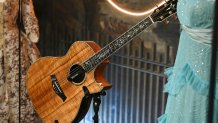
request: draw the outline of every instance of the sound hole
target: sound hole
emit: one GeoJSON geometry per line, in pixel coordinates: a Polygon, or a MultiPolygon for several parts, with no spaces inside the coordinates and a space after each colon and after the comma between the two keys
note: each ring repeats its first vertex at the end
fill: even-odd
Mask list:
{"type": "Polygon", "coordinates": [[[70,68],[70,70],[67,78],[68,80],[68,81],[72,82],[72,83],[77,85],[82,83],[85,77],[85,70],[82,68],[83,67],[77,64],[76,64],[74,65],[70,68]]]}

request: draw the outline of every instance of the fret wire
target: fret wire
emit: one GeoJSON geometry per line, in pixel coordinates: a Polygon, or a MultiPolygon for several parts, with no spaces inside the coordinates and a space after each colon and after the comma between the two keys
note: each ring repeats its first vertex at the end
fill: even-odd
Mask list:
{"type": "Polygon", "coordinates": [[[94,55],[89,59],[83,63],[83,67],[87,72],[93,69],[104,60],[107,58],[122,47],[123,46],[133,39],[133,38],[149,26],[153,23],[153,22],[149,16],[134,26],[117,38],[106,46],[101,50],[94,55]]]}

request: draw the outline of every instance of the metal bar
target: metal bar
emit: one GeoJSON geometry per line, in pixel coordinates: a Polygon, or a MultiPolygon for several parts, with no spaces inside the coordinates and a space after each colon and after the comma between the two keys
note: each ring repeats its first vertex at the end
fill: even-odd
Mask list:
{"type": "MultiPolygon", "coordinates": [[[[146,119],[146,112],[145,114],[146,110],[146,98],[147,92],[146,88],[147,84],[147,82],[148,81],[143,81],[144,84],[143,85],[144,90],[143,88],[143,93],[144,95],[142,97],[143,104],[142,102],[143,105],[142,106],[143,111],[142,109],[142,122],[144,122],[145,123],[146,121],[145,117],[146,119]]],[[[143,73],[143,76],[144,80],[146,80],[146,73],[143,73]]]]}
{"type": "MultiPolygon", "coordinates": [[[[120,93],[121,97],[120,95],[120,99],[119,103],[120,101],[119,105],[120,103],[119,114],[119,118],[118,122],[121,123],[122,123],[123,119],[122,121],[123,118],[123,114],[122,116],[123,112],[124,111],[122,111],[124,107],[124,105],[122,105],[124,101],[125,97],[124,99],[124,94],[126,93],[123,93],[125,88],[124,89],[124,84],[126,76],[124,72],[124,69],[126,69],[122,67],[121,66],[120,71],[122,75],[122,77],[120,77],[120,82],[121,84],[120,89],[120,93]]],[[[121,59],[121,64],[124,64],[124,60],[126,59],[122,58],[121,59]]],[[[124,54],[124,51],[123,53],[124,50],[122,50],[122,54],[124,54]]]]}
{"type": "MultiPolygon", "coordinates": [[[[166,67],[170,67],[174,64],[165,64],[154,61],[149,60],[151,61],[149,61],[144,59],[142,59],[130,56],[125,56],[117,54],[115,54],[111,57],[115,57],[113,56],[118,57],[128,58],[132,60],[132,59],[143,62],[145,64],[150,64],[160,66],[166,67]]],[[[165,62],[168,63],[170,62],[165,62]]]]}
{"type": "Polygon", "coordinates": [[[145,73],[147,73],[158,76],[165,77],[165,75],[158,73],[144,70],[136,68],[131,67],[124,65],[122,65],[114,63],[110,63],[110,64],[115,65],[121,67],[122,67],[133,70],[138,71],[145,73]]]}
{"type": "MultiPolygon", "coordinates": [[[[129,121],[128,114],[128,108],[129,110],[128,105],[128,101],[129,95],[128,97],[129,93],[129,89],[128,91],[129,83],[129,76],[130,74],[128,68],[125,69],[127,69],[126,73],[127,77],[126,85],[125,89],[126,87],[126,95],[125,100],[126,98],[125,103],[126,101],[125,110],[125,122],[124,120],[125,123],[129,121]]],[[[130,62],[128,58],[127,59],[127,65],[129,65],[129,61],[130,62]]],[[[130,55],[130,50],[127,51],[129,52],[126,54],[130,55]]],[[[126,45],[128,46],[128,50],[130,47],[130,44],[126,45]]]]}
{"type": "Polygon", "coordinates": [[[214,14],[215,12],[214,21],[213,32],[212,49],[211,67],[210,74],[210,81],[209,92],[208,107],[208,111],[207,122],[210,123],[215,122],[214,120],[213,122],[214,112],[214,105],[215,99],[214,101],[215,96],[216,82],[217,82],[216,79],[216,71],[217,73],[216,69],[217,57],[218,39],[218,21],[217,23],[218,19],[218,1],[216,0],[215,3],[215,9],[214,14]]]}
{"type": "Polygon", "coordinates": [[[159,88],[159,76],[155,76],[157,77],[155,84],[156,84],[155,91],[155,103],[154,101],[155,107],[155,118],[154,116],[155,123],[157,122],[158,114],[158,108],[160,107],[158,107],[159,93],[158,94],[159,88]]]}
{"type": "Polygon", "coordinates": [[[152,123],[151,120],[152,122],[151,118],[152,114],[151,115],[152,107],[152,98],[153,94],[152,93],[153,79],[153,75],[150,75],[150,77],[149,81],[150,79],[149,84],[149,98],[148,102],[149,100],[148,109],[148,123],[152,123]]]}

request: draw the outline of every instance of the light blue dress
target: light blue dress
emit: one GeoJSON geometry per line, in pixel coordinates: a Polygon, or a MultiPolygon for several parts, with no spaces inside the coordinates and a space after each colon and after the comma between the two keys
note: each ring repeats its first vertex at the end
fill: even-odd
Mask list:
{"type": "MultiPolygon", "coordinates": [[[[206,123],[207,119],[208,101],[209,82],[210,78],[211,47],[211,37],[213,25],[214,10],[215,0],[178,0],[177,9],[177,13],[182,29],[177,55],[174,67],[168,68],[165,72],[168,77],[168,83],[164,86],[164,91],[168,93],[167,105],[166,106],[165,114],[158,118],[158,123],[206,123]]],[[[214,102],[215,105],[214,110],[214,123],[218,123],[218,66],[217,64],[216,83],[216,90],[214,102]]],[[[217,61],[218,64],[218,58],[217,61]]]]}

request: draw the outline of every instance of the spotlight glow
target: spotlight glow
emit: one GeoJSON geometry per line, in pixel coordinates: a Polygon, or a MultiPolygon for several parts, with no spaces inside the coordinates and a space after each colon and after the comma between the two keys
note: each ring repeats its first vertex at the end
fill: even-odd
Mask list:
{"type": "Polygon", "coordinates": [[[159,6],[165,3],[165,1],[163,0],[161,3],[154,7],[148,10],[141,12],[137,12],[129,11],[120,7],[115,3],[111,0],[107,0],[107,3],[108,1],[110,5],[111,5],[119,11],[126,14],[134,16],[141,16],[146,15],[154,11],[157,7],[158,6],[159,6]]]}

